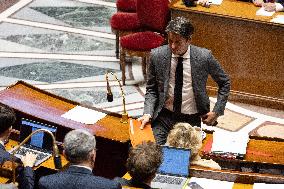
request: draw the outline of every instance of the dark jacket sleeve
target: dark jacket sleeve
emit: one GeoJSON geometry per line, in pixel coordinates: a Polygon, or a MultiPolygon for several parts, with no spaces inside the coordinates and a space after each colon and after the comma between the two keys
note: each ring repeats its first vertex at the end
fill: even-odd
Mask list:
{"type": "Polygon", "coordinates": [[[207,61],[208,61],[208,66],[209,72],[214,81],[218,84],[218,90],[217,101],[213,109],[213,112],[215,112],[219,115],[223,115],[228,98],[230,90],[230,81],[229,77],[222,68],[218,61],[216,60],[210,51],[207,61]]]}
{"type": "Polygon", "coordinates": [[[20,170],[18,178],[19,184],[19,189],[33,189],[34,187],[34,172],[31,167],[23,167],[22,170],[20,170]]]}
{"type": "Polygon", "coordinates": [[[277,0],[276,2],[280,3],[284,8],[284,0],[277,0]]]}

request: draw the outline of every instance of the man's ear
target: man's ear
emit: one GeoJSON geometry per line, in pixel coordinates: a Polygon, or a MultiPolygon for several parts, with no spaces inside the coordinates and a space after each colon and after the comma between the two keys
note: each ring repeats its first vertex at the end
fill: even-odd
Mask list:
{"type": "Polygon", "coordinates": [[[3,132],[3,137],[4,137],[8,140],[12,130],[12,125],[10,128],[3,132]]]}
{"type": "Polygon", "coordinates": [[[94,148],[91,153],[91,157],[93,161],[94,162],[95,162],[96,156],[96,150],[94,148]]]}
{"type": "Polygon", "coordinates": [[[62,153],[65,158],[67,159],[66,154],[64,148],[62,152],[62,153]]]}

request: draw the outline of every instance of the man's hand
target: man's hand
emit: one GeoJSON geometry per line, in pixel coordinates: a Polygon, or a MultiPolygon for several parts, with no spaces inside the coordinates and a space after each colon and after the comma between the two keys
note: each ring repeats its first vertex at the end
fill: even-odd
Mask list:
{"type": "Polygon", "coordinates": [[[210,7],[210,5],[209,0],[198,0],[197,3],[198,4],[204,7],[210,7]]]}
{"type": "Polygon", "coordinates": [[[23,155],[22,160],[24,167],[30,166],[28,167],[33,167],[36,160],[37,155],[29,152],[24,156],[23,155]]]}
{"type": "Polygon", "coordinates": [[[215,122],[217,120],[218,116],[215,112],[209,112],[206,114],[201,116],[202,120],[203,123],[209,126],[212,126],[215,122]]]}
{"type": "Polygon", "coordinates": [[[252,1],[255,6],[261,7],[262,5],[263,3],[264,5],[264,1],[262,0],[254,0],[252,1]]]}
{"type": "Polygon", "coordinates": [[[276,4],[274,3],[264,3],[262,6],[265,8],[263,9],[269,12],[277,11],[276,10],[276,4]]]}
{"type": "Polygon", "coordinates": [[[137,120],[142,122],[140,127],[141,131],[149,121],[150,123],[151,116],[147,114],[144,114],[143,116],[137,119],[137,120]]]}

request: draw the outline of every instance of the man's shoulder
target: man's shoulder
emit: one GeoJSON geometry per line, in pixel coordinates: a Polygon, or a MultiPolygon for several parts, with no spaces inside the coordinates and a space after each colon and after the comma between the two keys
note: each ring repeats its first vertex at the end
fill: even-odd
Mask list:
{"type": "Polygon", "coordinates": [[[111,180],[103,177],[97,176],[93,176],[94,182],[102,184],[104,187],[109,188],[120,188],[120,185],[118,181],[116,180],[111,180]]]}
{"type": "Polygon", "coordinates": [[[205,54],[212,52],[208,49],[201,47],[196,46],[194,45],[190,45],[190,50],[196,53],[205,54]]]}
{"type": "Polygon", "coordinates": [[[40,178],[39,183],[40,186],[56,186],[58,183],[58,181],[61,181],[59,185],[60,185],[68,180],[68,184],[75,185],[81,185],[83,182],[86,188],[92,187],[90,188],[102,188],[117,189],[121,188],[120,184],[118,182],[105,178],[97,176],[86,174],[76,174],[63,171],[63,172],[58,173],[50,175],[45,176],[40,178]],[[80,183],[74,183],[74,181],[78,179],[79,178],[81,178],[77,181],[80,183]],[[75,177],[76,179],[73,178],[75,177]]]}
{"type": "Polygon", "coordinates": [[[165,45],[158,47],[151,50],[151,53],[154,54],[160,54],[164,52],[168,51],[169,48],[168,45],[165,45]]]}

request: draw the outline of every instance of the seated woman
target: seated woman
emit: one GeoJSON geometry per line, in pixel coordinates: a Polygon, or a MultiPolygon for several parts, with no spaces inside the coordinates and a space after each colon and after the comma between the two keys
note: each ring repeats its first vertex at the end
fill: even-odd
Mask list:
{"type": "Polygon", "coordinates": [[[135,147],[130,149],[129,156],[127,160],[126,167],[128,172],[132,178],[129,180],[123,178],[117,177],[114,180],[120,183],[123,187],[126,186],[145,189],[151,189],[150,184],[151,186],[151,182],[154,178],[158,169],[162,162],[162,150],[160,146],[159,145],[149,141],[147,142],[143,142],[135,147]]]}
{"type": "Polygon", "coordinates": [[[202,145],[202,139],[201,132],[197,130],[195,130],[199,128],[192,127],[190,124],[186,123],[177,123],[169,133],[168,137],[167,138],[167,144],[170,146],[182,148],[186,148],[191,150],[191,157],[190,162],[191,160],[191,165],[197,165],[221,170],[221,168],[218,163],[212,160],[202,159],[201,158],[198,152],[202,145]]]}
{"type": "Polygon", "coordinates": [[[264,7],[264,11],[265,10],[269,12],[273,12],[274,11],[278,12],[280,11],[284,11],[284,0],[276,0],[274,3],[274,0],[252,0],[252,2],[253,2],[255,6],[264,7]]]}

